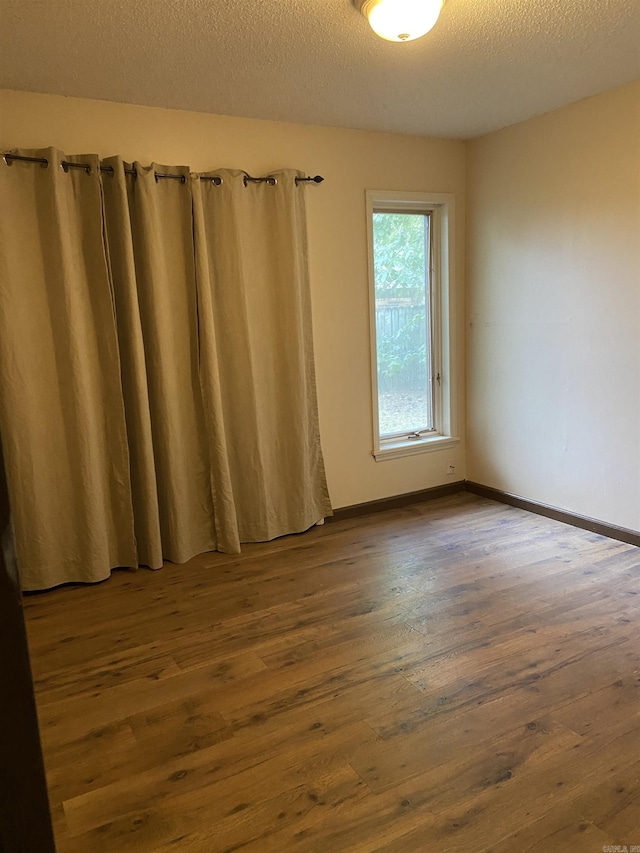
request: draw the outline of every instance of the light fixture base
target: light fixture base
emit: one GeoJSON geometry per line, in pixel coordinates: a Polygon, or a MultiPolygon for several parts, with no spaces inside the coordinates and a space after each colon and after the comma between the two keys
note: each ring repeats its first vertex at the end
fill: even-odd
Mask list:
{"type": "Polygon", "coordinates": [[[352,0],[353,4],[368,20],[371,27],[377,35],[386,40],[398,42],[410,41],[421,37],[431,30],[437,21],[445,0],[352,0]]]}

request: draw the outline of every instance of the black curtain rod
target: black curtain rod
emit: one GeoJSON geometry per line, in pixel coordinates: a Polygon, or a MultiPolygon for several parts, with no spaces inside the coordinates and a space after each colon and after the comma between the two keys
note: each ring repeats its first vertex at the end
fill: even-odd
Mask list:
{"type": "MultiPolygon", "coordinates": [[[[44,168],[48,168],[49,162],[48,158],[32,157],[14,154],[7,152],[1,156],[8,167],[15,161],[38,163],[44,168]]],[[[244,172],[243,182],[246,187],[249,182],[258,183],[264,182],[270,185],[277,185],[277,178],[272,175],[261,177],[254,177],[244,172]]],[[[62,160],[61,165],[66,173],[71,169],[81,169],[90,175],[93,167],[88,163],[79,163],[62,160]]],[[[182,184],[186,183],[186,176],[182,174],[171,174],[154,172],[156,182],[160,179],[170,179],[179,180],[182,184]]],[[[318,184],[324,181],[323,176],[318,175],[311,177],[295,177],[295,184],[310,182],[318,184]]],[[[217,186],[223,184],[223,179],[218,176],[200,176],[200,181],[207,181],[217,186]]],[[[114,167],[100,165],[98,170],[114,175],[114,167]]],[[[137,177],[136,169],[124,169],[124,173],[137,177]]]]}

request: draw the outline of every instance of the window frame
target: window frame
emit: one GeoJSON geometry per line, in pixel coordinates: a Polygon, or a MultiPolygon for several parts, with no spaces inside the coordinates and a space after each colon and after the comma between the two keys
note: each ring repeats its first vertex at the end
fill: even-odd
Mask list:
{"type": "Polygon", "coordinates": [[[377,462],[421,453],[452,448],[460,442],[457,431],[455,351],[455,306],[454,302],[455,268],[455,195],[448,193],[430,193],[366,190],[369,285],[371,372],[373,446],[372,455],[377,462]],[[419,439],[394,436],[382,439],[379,433],[379,410],[373,215],[373,213],[426,213],[430,216],[431,266],[430,270],[431,362],[433,393],[433,429],[419,439]]]}

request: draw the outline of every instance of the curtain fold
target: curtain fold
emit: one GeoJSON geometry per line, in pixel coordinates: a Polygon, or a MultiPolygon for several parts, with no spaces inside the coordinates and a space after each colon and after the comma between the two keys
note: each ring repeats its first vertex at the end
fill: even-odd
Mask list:
{"type": "Polygon", "coordinates": [[[0,169],[2,208],[0,219],[0,417],[21,581],[25,589],[41,589],[69,581],[94,581],[106,578],[115,565],[137,565],[131,498],[129,460],[121,386],[114,310],[103,241],[100,181],[95,157],[69,158],[91,163],[91,175],[79,170],[63,171],[61,153],[47,149],[48,167],[16,162],[0,169]]]}
{"type": "MultiPolygon", "coordinates": [[[[306,529],[331,512],[320,445],[316,397],[304,209],[304,187],[295,185],[295,177],[303,174],[290,169],[274,173],[276,185],[246,182],[242,171],[218,170],[222,185],[192,178],[194,225],[197,241],[196,265],[201,323],[213,317],[219,331],[201,352],[201,359],[212,359],[215,367],[202,373],[219,381],[219,402],[216,407],[223,422],[230,479],[240,541],[259,541],[306,529]]],[[[212,400],[209,387],[204,396],[212,400]]]]}
{"type": "Polygon", "coordinates": [[[245,183],[243,172],[217,171],[223,182],[218,186],[180,167],[134,165],[136,176],[125,173],[131,166],[118,157],[99,162],[96,156],[67,157],[51,149],[21,154],[48,158],[47,169],[31,163],[0,164],[0,430],[5,446],[19,562],[24,589],[40,589],[66,582],[102,580],[115,566],[160,566],[165,558],[179,563],[207,550],[239,551],[240,542],[265,540],[303,530],[331,512],[320,446],[314,372],[303,187],[295,184],[296,171],[279,171],[276,185],[245,183]],[[89,163],[91,171],[61,169],[62,160],[89,163]],[[176,179],[156,179],[157,172],[175,175],[176,179]]]}
{"type": "Polygon", "coordinates": [[[218,339],[227,334],[221,313],[213,302],[213,293],[209,276],[209,264],[201,184],[198,174],[192,174],[190,178],[193,214],[194,247],[195,251],[194,260],[197,273],[197,295],[199,338],[199,372],[203,395],[209,450],[211,489],[219,548],[226,553],[236,553],[240,551],[237,512],[230,469],[229,448],[222,396],[218,339]]]}
{"type": "Polygon", "coordinates": [[[135,468],[141,467],[145,476],[141,483],[134,477],[134,507],[141,563],[158,568],[163,558],[182,563],[199,553],[217,548],[209,472],[209,463],[204,412],[198,369],[198,329],[191,208],[188,190],[179,180],[155,180],[156,171],[180,175],[187,181],[188,170],[135,163],[136,177],[125,175],[123,162],[111,159],[103,164],[113,168],[113,174],[103,173],[105,220],[122,353],[135,348],[137,358],[122,358],[128,432],[135,468]],[[154,464],[155,485],[151,476],[150,461],[154,464]]]}

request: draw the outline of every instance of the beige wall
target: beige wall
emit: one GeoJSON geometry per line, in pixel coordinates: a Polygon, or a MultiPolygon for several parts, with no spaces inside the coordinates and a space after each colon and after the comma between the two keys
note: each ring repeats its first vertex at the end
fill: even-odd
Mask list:
{"type": "MultiPolygon", "coordinates": [[[[197,171],[223,167],[242,168],[257,175],[279,167],[293,167],[326,177],[324,184],[307,188],[312,296],[321,432],[332,502],[338,507],[431,487],[449,481],[445,467],[450,460],[457,464],[456,480],[464,477],[464,444],[454,451],[443,451],[376,463],[372,456],[365,200],[365,189],[447,192],[456,194],[458,233],[458,301],[462,303],[464,229],[465,143],[244,119],[0,90],[0,149],[56,146],[69,154],[95,152],[103,156],[119,153],[126,159],[165,164],[185,164],[197,171]]],[[[458,362],[463,365],[463,319],[460,311],[457,346],[458,362]]],[[[459,385],[459,427],[464,430],[462,380],[459,385]]]]}
{"type": "Polygon", "coordinates": [[[467,351],[468,479],[614,524],[640,530],[640,82],[483,137],[469,144],[468,175],[468,248],[467,351]]]}

